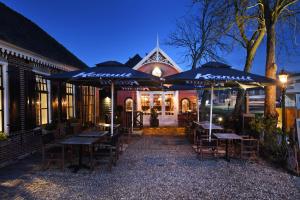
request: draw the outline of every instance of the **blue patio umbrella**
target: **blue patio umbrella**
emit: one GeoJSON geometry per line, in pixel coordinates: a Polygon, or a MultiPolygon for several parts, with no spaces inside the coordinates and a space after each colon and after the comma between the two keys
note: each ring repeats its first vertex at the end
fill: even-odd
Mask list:
{"type": "Polygon", "coordinates": [[[102,87],[109,86],[111,89],[111,135],[113,135],[114,113],[114,93],[115,87],[127,87],[125,86],[134,87],[140,87],[150,85],[148,86],[160,85],[159,78],[149,74],[135,70],[120,63],[108,63],[97,67],[93,67],[82,70],[60,73],[49,76],[49,79],[53,79],[65,81],[83,85],[100,86],[102,87]]]}
{"type": "Polygon", "coordinates": [[[210,121],[209,136],[209,140],[211,140],[212,115],[213,101],[213,96],[214,86],[217,85],[223,87],[241,87],[245,89],[253,87],[263,87],[267,85],[271,85],[276,83],[275,80],[262,76],[234,69],[230,66],[223,63],[217,62],[209,62],[196,69],[193,69],[177,74],[165,77],[165,83],[185,84],[191,86],[195,88],[204,87],[210,87],[211,92],[210,103],[211,101],[210,108],[210,121]]]}

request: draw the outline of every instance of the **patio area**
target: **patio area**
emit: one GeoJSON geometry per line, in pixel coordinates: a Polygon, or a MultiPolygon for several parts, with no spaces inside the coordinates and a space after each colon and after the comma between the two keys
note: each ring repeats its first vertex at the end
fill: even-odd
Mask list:
{"type": "Polygon", "coordinates": [[[270,166],[262,161],[254,162],[248,162],[240,160],[232,160],[228,162],[222,159],[213,159],[199,160],[188,141],[183,137],[172,137],[166,136],[162,137],[144,136],[133,138],[125,152],[121,156],[116,166],[110,173],[105,165],[99,165],[93,172],[82,170],[75,174],[67,169],[64,173],[59,169],[40,170],[40,157],[36,155],[0,170],[0,193],[1,199],[201,199],[300,199],[300,178],[292,175],[270,166]]]}

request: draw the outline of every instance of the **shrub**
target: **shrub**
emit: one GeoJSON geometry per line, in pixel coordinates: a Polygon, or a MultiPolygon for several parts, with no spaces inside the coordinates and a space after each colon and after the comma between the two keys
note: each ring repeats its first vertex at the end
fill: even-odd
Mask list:
{"type": "Polygon", "coordinates": [[[4,132],[0,132],[0,141],[2,141],[7,140],[7,136],[4,132]]]}
{"type": "Polygon", "coordinates": [[[257,116],[250,122],[250,126],[251,130],[261,138],[261,154],[266,158],[272,162],[282,165],[286,164],[287,154],[287,152],[286,133],[283,133],[281,129],[277,127],[277,119],[273,118],[266,118],[261,116],[257,116]]]}

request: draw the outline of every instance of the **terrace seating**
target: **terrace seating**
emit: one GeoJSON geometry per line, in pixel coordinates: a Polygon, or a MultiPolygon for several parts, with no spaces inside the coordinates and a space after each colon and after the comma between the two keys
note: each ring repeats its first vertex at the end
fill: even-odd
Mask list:
{"type": "Polygon", "coordinates": [[[208,140],[210,139],[199,139],[197,142],[197,151],[200,156],[201,160],[202,159],[205,157],[217,157],[218,155],[218,140],[216,139],[211,139],[211,141],[208,140]]]}
{"type": "Polygon", "coordinates": [[[240,144],[241,152],[240,157],[243,159],[256,159],[258,158],[259,148],[259,141],[256,139],[251,138],[247,137],[243,137],[240,144]]]}
{"type": "Polygon", "coordinates": [[[99,142],[95,149],[94,154],[95,160],[101,162],[101,161],[105,161],[108,163],[108,167],[110,171],[112,170],[112,166],[115,165],[119,157],[120,151],[120,134],[115,134],[115,135],[109,138],[108,141],[103,141],[99,142]]]}
{"type": "Polygon", "coordinates": [[[59,163],[63,168],[62,153],[62,148],[61,146],[56,144],[55,141],[55,137],[54,133],[49,133],[41,136],[42,142],[42,168],[44,169],[49,168],[50,165],[55,163],[59,163]]]}

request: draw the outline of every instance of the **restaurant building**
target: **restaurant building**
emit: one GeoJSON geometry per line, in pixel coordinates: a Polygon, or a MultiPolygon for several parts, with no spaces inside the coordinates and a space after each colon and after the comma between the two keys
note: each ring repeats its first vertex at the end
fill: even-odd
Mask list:
{"type": "MultiPolygon", "coordinates": [[[[134,111],[142,112],[143,116],[143,126],[149,126],[150,122],[150,109],[153,108],[158,111],[159,126],[178,126],[182,114],[193,111],[196,112],[196,92],[193,90],[183,90],[179,91],[167,90],[154,90],[149,91],[118,91],[117,96],[117,105],[124,107],[125,112],[131,112],[133,104],[134,106],[134,111]]],[[[160,77],[164,77],[182,72],[182,70],[159,46],[158,40],[155,48],[143,58],[137,55],[124,64],[136,70],[154,75],[160,77]]]]}
{"type": "Polygon", "coordinates": [[[12,10],[2,3],[0,3],[0,22],[1,26],[0,33],[0,132],[6,133],[9,137],[6,147],[3,143],[0,147],[0,164],[6,161],[24,154],[29,153],[36,147],[37,142],[34,136],[34,131],[43,124],[61,121],[74,117],[91,118],[91,116],[86,114],[92,105],[75,92],[89,97],[93,95],[95,90],[87,87],[81,88],[75,86],[67,83],[58,83],[47,79],[47,76],[54,73],[83,69],[88,66],[85,64],[38,26],[20,14],[12,10]],[[82,109],[75,109],[77,107],[82,109]]]}

